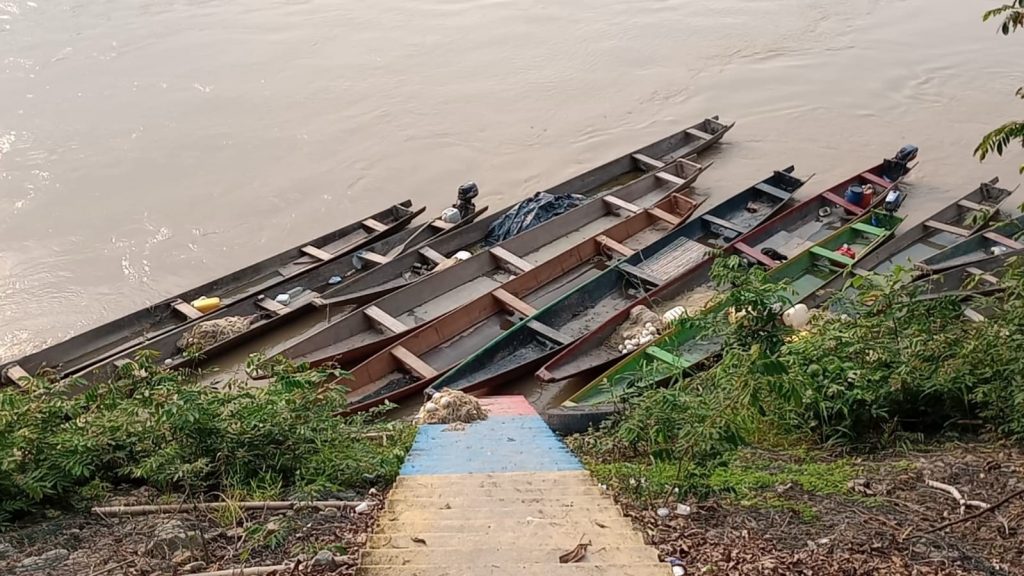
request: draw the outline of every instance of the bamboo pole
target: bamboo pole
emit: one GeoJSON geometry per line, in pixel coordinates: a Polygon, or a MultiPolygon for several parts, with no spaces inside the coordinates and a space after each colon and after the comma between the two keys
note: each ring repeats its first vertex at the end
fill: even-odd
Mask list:
{"type": "MultiPolygon", "coordinates": [[[[256,502],[244,502],[186,503],[167,505],[152,505],[101,507],[92,508],[92,512],[99,515],[112,517],[157,514],[166,514],[187,513],[197,510],[217,510],[221,509],[256,510],[289,510],[297,508],[335,508],[339,509],[356,508],[365,502],[334,501],[260,501],[256,502]]],[[[370,507],[374,503],[366,502],[370,507]]]]}

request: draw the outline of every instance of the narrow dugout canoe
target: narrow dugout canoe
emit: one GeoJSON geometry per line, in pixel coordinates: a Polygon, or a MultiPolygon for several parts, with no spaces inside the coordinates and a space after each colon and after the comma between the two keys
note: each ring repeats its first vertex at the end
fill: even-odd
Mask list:
{"type": "MultiPolygon", "coordinates": [[[[722,342],[717,336],[705,336],[701,328],[682,321],[647,345],[635,350],[563,403],[560,409],[548,410],[546,417],[558,431],[583,430],[611,415],[617,408],[615,401],[625,390],[634,385],[640,374],[646,382],[658,383],[705,365],[711,357],[719,352],[722,342]]],[[[833,278],[842,274],[862,258],[891,239],[895,230],[903,221],[902,217],[877,211],[866,214],[766,273],[772,281],[786,284],[786,296],[792,304],[804,301],[833,278]],[[837,252],[844,245],[854,250],[855,258],[850,258],[837,252]]],[[[723,301],[718,300],[713,313],[725,313],[723,301]]],[[[665,302],[656,308],[661,312],[674,306],[674,302],[665,302]]],[[[728,287],[716,287],[718,292],[728,292],[728,287]]]]}
{"type": "MultiPolygon", "coordinates": [[[[654,205],[670,194],[686,191],[705,168],[701,165],[685,160],[677,160],[658,171],[644,176],[619,188],[599,201],[586,203],[490,248],[477,245],[475,255],[463,262],[427,276],[415,284],[382,297],[354,311],[350,306],[340,305],[339,317],[311,334],[294,339],[272,353],[316,366],[330,363],[351,366],[376,353],[412,329],[441,316],[470,300],[495,288],[506,281],[509,274],[517,274],[541,263],[575,243],[620,221],[632,213],[654,205]]],[[[674,226],[680,217],[664,213],[665,221],[674,226]]]]}
{"type": "MultiPolygon", "coordinates": [[[[863,214],[864,210],[846,203],[843,197],[846,189],[852,185],[872,184],[879,189],[874,205],[884,200],[885,194],[893,185],[886,176],[905,176],[913,167],[905,162],[889,159],[849,177],[790,208],[737,240],[728,252],[740,253],[752,261],[772,268],[780,263],[760,251],[765,248],[771,248],[783,254],[796,254],[838,230],[856,215],[863,214]]],[[[543,382],[553,382],[586,375],[592,375],[611,366],[625,357],[616,347],[605,344],[626,320],[636,306],[662,301],[679,301],[681,305],[700,306],[715,294],[710,288],[705,288],[712,261],[706,260],[681,277],[677,278],[615,314],[602,324],[554,357],[537,372],[536,377],[543,382]]]]}
{"type": "Polygon", "coordinates": [[[975,264],[1010,251],[1019,250],[1024,247],[1024,214],[1008,221],[998,224],[965,239],[919,261],[916,267],[924,274],[933,274],[968,264],[975,264]]]}
{"type": "Polygon", "coordinates": [[[505,328],[534,313],[537,307],[553,300],[594,276],[622,257],[624,251],[640,248],[659,236],[670,233],[678,222],[689,217],[701,202],[673,193],[653,208],[636,212],[548,260],[536,265],[447,314],[408,334],[384,350],[353,369],[350,377],[336,382],[349,388],[350,411],[361,411],[387,401],[393,401],[420,391],[460,360],[497,335],[505,328]]]}
{"type": "Polygon", "coordinates": [[[804,181],[791,175],[793,167],[777,172],[711,209],[706,213],[644,249],[631,254],[626,260],[586,283],[512,327],[431,385],[433,391],[450,388],[467,392],[492,388],[520,375],[525,375],[638,298],[702,262],[716,250],[728,247],[745,233],[767,221],[782,208],[804,181]]]}
{"type": "Polygon", "coordinates": [[[56,377],[62,378],[135,349],[157,336],[207,317],[189,304],[202,297],[220,297],[223,306],[266,290],[307,271],[350,254],[357,250],[395,234],[407,226],[424,209],[412,210],[409,199],[329,233],[295,246],[278,254],[135,312],[69,338],[59,343],[18,359],[4,367],[2,376],[4,381],[11,383],[44,369],[53,371],[56,377]]]}

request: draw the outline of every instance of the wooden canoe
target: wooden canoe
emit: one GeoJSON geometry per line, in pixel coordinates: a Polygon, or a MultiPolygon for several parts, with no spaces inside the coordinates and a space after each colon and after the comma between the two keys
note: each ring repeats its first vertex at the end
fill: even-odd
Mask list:
{"type": "MultiPolygon", "coordinates": [[[[545,261],[577,242],[624,219],[635,211],[652,206],[670,194],[685,191],[705,168],[682,158],[619,188],[599,201],[586,203],[490,248],[478,244],[474,249],[476,253],[467,260],[436,273],[429,274],[415,284],[386,295],[353,312],[351,306],[341,305],[339,316],[309,333],[293,339],[271,353],[317,366],[329,363],[352,366],[376,353],[399,338],[407,331],[441,316],[470,300],[494,289],[506,281],[509,275],[518,274],[545,261]]],[[[328,301],[321,305],[328,310],[333,305],[328,301]]],[[[666,214],[671,221],[679,220],[666,214]]]]}
{"type": "Polygon", "coordinates": [[[450,388],[468,392],[492,388],[520,375],[525,375],[638,298],[704,261],[717,249],[725,248],[748,231],[756,228],[780,210],[805,181],[791,175],[792,167],[779,171],[714,207],[704,214],[647,247],[630,255],[624,261],[565,295],[509,329],[431,385],[432,390],[450,388]]]}
{"type": "MultiPolygon", "coordinates": [[[[866,214],[778,266],[768,270],[768,276],[772,281],[786,284],[786,295],[792,305],[804,301],[831,280],[890,239],[904,218],[882,212],[874,212],[866,214]],[[854,250],[857,259],[852,259],[835,252],[845,244],[854,250]]],[[[633,352],[593,381],[564,403],[564,407],[607,404],[631,384],[638,374],[642,373],[644,378],[655,382],[702,364],[720,349],[721,340],[714,337],[705,337],[699,329],[683,322],[656,339],[652,343],[633,352]]],[[[675,306],[674,302],[666,301],[655,307],[657,312],[663,312],[675,306]]],[[[724,305],[719,301],[715,309],[722,313],[724,305]]],[[[727,291],[728,287],[715,287],[719,291],[727,291]]]]}
{"type": "MultiPolygon", "coordinates": [[[[721,122],[716,115],[696,123],[669,136],[613,160],[545,190],[552,195],[577,194],[589,197],[596,197],[644,174],[679,159],[691,157],[718,143],[734,124],[721,122]]],[[[388,262],[369,272],[323,294],[323,298],[333,306],[349,305],[360,306],[371,302],[384,295],[423,279],[416,269],[429,269],[436,265],[437,255],[450,256],[459,251],[475,247],[482,243],[490,226],[515,206],[513,205],[477,222],[459,234],[450,236],[446,242],[431,246],[428,252],[412,252],[388,262]]]]}
{"type": "Polygon", "coordinates": [[[3,379],[14,384],[16,379],[45,369],[54,371],[56,376],[62,378],[109,359],[119,357],[158,336],[203,319],[204,315],[188,303],[205,296],[219,297],[224,305],[270,289],[288,280],[395,234],[407,226],[424,209],[412,210],[409,199],[334,231],[298,245],[276,255],[125,316],[79,334],[59,343],[18,359],[3,368],[3,379]]]}
{"type": "MultiPolygon", "coordinates": [[[[738,253],[752,261],[772,268],[781,264],[760,252],[764,247],[773,248],[784,254],[798,254],[816,242],[831,235],[853,219],[852,214],[864,214],[863,210],[846,203],[843,196],[848,186],[872,183],[876,189],[893,185],[885,177],[889,160],[857,173],[795,205],[738,239],[730,248],[729,253],[738,253]],[[826,209],[827,215],[822,216],[821,209],[826,209]]],[[[627,319],[634,307],[661,301],[695,302],[701,304],[713,294],[706,287],[712,262],[707,259],[682,276],[654,291],[646,298],[633,303],[612,316],[605,322],[558,354],[542,367],[535,376],[543,382],[553,382],[596,373],[609,367],[625,357],[616,347],[605,344],[627,319]]],[[[896,173],[905,174],[914,167],[908,166],[896,173]]],[[[875,198],[884,200],[884,189],[879,191],[875,198]]]]}
{"type": "Polygon", "coordinates": [[[984,306],[975,302],[976,298],[997,294],[1005,289],[1001,279],[1007,266],[1024,255],[1024,250],[1014,250],[982,261],[947,270],[938,274],[918,279],[913,283],[922,285],[922,291],[918,298],[925,299],[947,297],[954,297],[961,301],[964,317],[968,320],[975,322],[985,321],[987,311],[984,306]]]}
{"type": "Polygon", "coordinates": [[[911,269],[922,259],[937,253],[981,231],[998,212],[999,207],[1012,192],[996,186],[998,177],[981,184],[977,188],[941,209],[910,229],[902,232],[893,240],[858,262],[855,270],[832,280],[820,291],[807,300],[806,304],[812,308],[820,306],[839,292],[845,289],[852,275],[887,274],[897,267],[911,269]]]}
{"type": "Polygon", "coordinates": [[[354,412],[413,394],[425,388],[439,376],[477,349],[481,341],[485,342],[501,334],[503,329],[536,312],[536,308],[561,296],[598,274],[624,255],[623,251],[640,249],[654,238],[668,234],[691,215],[701,202],[673,193],[652,208],[635,212],[553,257],[536,265],[432,322],[428,322],[353,369],[350,377],[339,380],[338,384],[349,387],[349,410],[354,412]]]}
{"type": "Polygon", "coordinates": [[[948,247],[919,261],[915,266],[924,274],[933,274],[968,264],[975,264],[1010,251],[1019,250],[1024,247],[1024,214],[1008,221],[998,224],[948,247]]]}

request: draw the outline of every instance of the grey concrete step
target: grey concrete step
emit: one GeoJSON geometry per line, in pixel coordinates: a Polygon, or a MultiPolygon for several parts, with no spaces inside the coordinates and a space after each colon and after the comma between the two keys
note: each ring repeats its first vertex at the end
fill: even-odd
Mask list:
{"type": "MultiPolygon", "coordinates": [[[[386,566],[425,566],[438,565],[474,567],[491,564],[557,564],[560,556],[572,550],[576,545],[565,548],[522,548],[510,543],[497,546],[470,548],[459,546],[460,542],[452,542],[453,547],[433,547],[416,544],[413,548],[401,549],[378,549],[364,550],[359,561],[363,567],[386,566]]],[[[612,547],[591,545],[580,564],[648,564],[658,562],[658,554],[652,547],[637,545],[612,547]]],[[[474,572],[467,569],[466,574],[474,572]]]]}
{"type": "Polygon", "coordinates": [[[484,565],[467,571],[466,567],[441,565],[429,566],[413,566],[363,567],[357,569],[356,576],[672,576],[671,567],[665,563],[625,564],[556,564],[550,565],[532,564],[484,565]]]}
{"type": "MultiPolygon", "coordinates": [[[[511,546],[511,536],[507,534],[498,535],[489,533],[451,533],[424,531],[412,532],[375,533],[369,537],[367,549],[406,549],[421,546],[413,538],[424,540],[427,547],[451,547],[455,545],[468,548],[481,548],[492,547],[499,541],[511,546]]],[[[542,547],[550,547],[570,550],[578,544],[581,537],[592,542],[595,549],[604,546],[644,545],[643,537],[638,532],[630,531],[589,530],[585,533],[573,533],[558,527],[539,527],[529,533],[529,545],[540,541],[542,547]]]]}

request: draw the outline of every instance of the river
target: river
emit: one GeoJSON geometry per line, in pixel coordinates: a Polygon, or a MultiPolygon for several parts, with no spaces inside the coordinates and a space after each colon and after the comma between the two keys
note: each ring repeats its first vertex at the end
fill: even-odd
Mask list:
{"type": "Polygon", "coordinates": [[[482,200],[495,209],[713,113],[737,121],[699,185],[703,192],[723,198],[773,169],[796,163],[798,174],[817,174],[805,193],[824,187],[912,142],[922,148],[908,207],[912,222],[995,174],[1014,187],[1021,155],[980,164],[970,154],[981,134],[1022,111],[1012,93],[1020,83],[1024,38],[1004,38],[979,18],[990,2],[957,0],[749,0],[738,4],[710,1],[379,0],[372,2],[309,0],[0,0],[0,358],[15,357],[299,243],[395,201],[410,198],[436,212],[453,201],[458,184],[471,179],[481,185],[482,200]]]}

